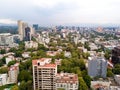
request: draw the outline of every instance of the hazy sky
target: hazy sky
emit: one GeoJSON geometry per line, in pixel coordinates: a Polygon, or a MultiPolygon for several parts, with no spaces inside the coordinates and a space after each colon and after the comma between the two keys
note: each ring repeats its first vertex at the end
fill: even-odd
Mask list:
{"type": "Polygon", "coordinates": [[[12,24],[16,23],[16,21],[20,19],[29,23],[37,23],[40,25],[57,25],[82,24],[90,24],[88,23],[95,24],[120,24],[120,0],[0,0],[0,23],[4,23],[8,24],[12,23],[12,24]]]}

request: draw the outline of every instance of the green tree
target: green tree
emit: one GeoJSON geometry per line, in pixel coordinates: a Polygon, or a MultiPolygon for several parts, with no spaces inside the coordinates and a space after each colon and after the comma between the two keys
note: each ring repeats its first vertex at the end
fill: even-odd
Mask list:
{"type": "Polygon", "coordinates": [[[5,49],[1,49],[0,52],[1,54],[5,54],[6,52],[6,50],[5,49]]]}
{"type": "Polygon", "coordinates": [[[24,81],[22,81],[19,86],[19,90],[27,90],[26,82],[24,81]]]}
{"type": "Polygon", "coordinates": [[[0,74],[3,74],[8,72],[8,68],[7,67],[3,67],[1,68],[0,69],[0,74]]]}
{"type": "Polygon", "coordinates": [[[6,59],[5,58],[7,57],[4,56],[0,61],[0,68],[2,66],[6,63],[6,59]]]}
{"type": "Polygon", "coordinates": [[[66,89],[60,88],[56,89],[59,90],[64,90],[66,89]]]}
{"type": "Polygon", "coordinates": [[[32,80],[32,75],[30,74],[31,73],[26,70],[22,70],[19,74],[18,77],[18,81],[23,81],[24,80],[25,81],[32,80]]]}
{"type": "Polygon", "coordinates": [[[48,49],[42,44],[38,44],[38,50],[40,50],[47,51],[48,49]]]}
{"type": "Polygon", "coordinates": [[[12,48],[10,48],[9,52],[16,52],[18,50],[14,47],[12,48]]]}
{"type": "Polygon", "coordinates": [[[85,42],[84,47],[85,48],[89,51],[90,51],[89,42],[85,42]]]}
{"type": "Polygon", "coordinates": [[[22,57],[22,51],[21,50],[17,50],[15,53],[15,57],[22,57]]]}
{"type": "Polygon", "coordinates": [[[26,82],[26,84],[27,90],[33,90],[32,85],[33,87],[32,81],[30,80],[26,82]]]}
{"type": "Polygon", "coordinates": [[[106,59],[109,59],[110,58],[111,50],[107,49],[105,51],[105,55],[104,55],[106,59]]]}
{"type": "Polygon", "coordinates": [[[5,56],[1,59],[4,65],[6,62],[6,57],[5,56]]]}
{"type": "Polygon", "coordinates": [[[83,78],[87,86],[90,88],[91,84],[91,77],[89,75],[85,75],[84,77],[83,75],[83,78]]]}
{"type": "Polygon", "coordinates": [[[116,64],[113,69],[113,73],[116,74],[120,74],[120,64],[116,64]]]}
{"type": "Polygon", "coordinates": [[[113,77],[114,75],[112,71],[112,69],[107,69],[107,77],[113,77]]]}
{"type": "Polygon", "coordinates": [[[85,82],[82,77],[79,77],[79,90],[88,90],[88,88],[85,82]]]}
{"type": "Polygon", "coordinates": [[[19,47],[18,48],[20,51],[25,50],[25,45],[24,41],[22,41],[19,43],[19,47]]]}
{"type": "Polygon", "coordinates": [[[19,90],[19,87],[17,85],[13,85],[15,86],[12,86],[11,90],[19,90]]]}
{"type": "Polygon", "coordinates": [[[14,60],[12,61],[10,61],[7,66],[10,67],[10,66],[15,64],[17,62],[14,60]]]}
{"type": "Polygon", "coordinates": [[[82,53],[83,57],[83,58],[88,59],[88,58],[90,55],[88,52],[86,53],[82,53]]]}
{"type": "Polygon", "coordinates": [[[85,63],[83,59],[80,59],[80,68],[81,70],[85,70],[86,68],[85,67],[85,63]]]}
{"type": "Polygon", "coordinates": [[[110,58],[110,54],[107,52],[105,52],[105,55],[104,55],[107,60],[110,58]]]}
{"type": "Polygon", "coordinates": [[[80,68],[78,66],[74,67],[72,67],[74,68],[70,71],[76,73],[78,76],[79,77],[83,76],[82,75],[80,68]]]}

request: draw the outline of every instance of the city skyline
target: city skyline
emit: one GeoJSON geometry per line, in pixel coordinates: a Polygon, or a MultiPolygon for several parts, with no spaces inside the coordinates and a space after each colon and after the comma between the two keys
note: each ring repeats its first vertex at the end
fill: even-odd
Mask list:
{"type": "Polygon", "coordinates": [[[88,24],[95,25],[93,24],[106,25],[112,25],[112,24],[116,25],[120,25],[120,13],[118,12],[120,1],[118,0],[98,0],[100,1],[94,0],[55,0],[18,0],[1,0],[0,3],[1,3],[0,8],[1,12],[0,17],[0,24],[17,24],[17,20],[21,19],[22,20],[31,23],[29,24],[37,23],[42,26],[46,26],[61,25],[75,25],[84,24],[88,24]]]}

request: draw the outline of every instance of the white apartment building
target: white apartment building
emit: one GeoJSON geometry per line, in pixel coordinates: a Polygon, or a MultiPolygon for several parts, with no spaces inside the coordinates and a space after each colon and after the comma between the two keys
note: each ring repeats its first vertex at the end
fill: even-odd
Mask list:
{"type": "Polygon", "coordinates": [[[7,83],[8,76],[6,72],[5,74],[0,74],[0,86],[6,85],[7,83]]]}
{"type": "Polygon", "coordinates": [[[9,76],[9,82],[12,83],[17,83],[17,79],[19,71],[19,63],[17,63],[11,66],[10,67],[8,72],[9,76]]]}
{"type": "Polygon", "coordinates": [[[38,48],[38,43],[33,41],[26,41],[25,44],[25,48],[38,48]]]}
{"type": "Polygon", "coordinates": [[[9,33],[1,33],[0,36],[0,45],[8,46],[11,47],[15,47],[19,45],[15,42],[19,40],[20,36],[16,34],[17,35],[12,35],[9,33]]]}
{"type": "Polygon", "coordinates": [[[57,74],[56,79],[56,89],[60,89],[69,90],[78,90],[79,85],[78,78],[77,74],[71,73],[65,73],[61,72],[60,74],[57,74]]]}
{"type": "Polygon", "coordinates": [[[50,58],[40,58],[42,59],[34,60],[32,61],[33,71],[33,80],[34,90],[56,90],[56,81],[55,83],[56,77],[55,79],[57,72],[57,65],[55,64],[50,64],[50,63],[52,59],[50,58]]]}
{"type": "Polygon", "coordinates": [[[15,60],[14,56],[10,55],[11,56],[6,57],[6,64],[7,64],[11,61],[15,60]]]}

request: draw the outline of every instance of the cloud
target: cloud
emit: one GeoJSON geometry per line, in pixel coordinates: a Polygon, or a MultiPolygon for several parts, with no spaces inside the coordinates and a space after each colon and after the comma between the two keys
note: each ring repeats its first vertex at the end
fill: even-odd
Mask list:
{"type": "Polygon", "coordinates": [[[75,0],[34,0],[32,1],[35,6],[37,6],[41,8],[53,8],[60,4],[60,3],[65,4],[69,3],[69,4],[75,0]]]}
{"type": "Polygon", "coordinates": [[[16,24],[17,22],[15,20],[7,19],[0,19],[0,23],[3,24],[16,24]]]}
{"type": "Polygon", "coordinates": [[[0,18],[4,20],[1,22],[7,23],[5,22],[13,23],[12,21],[20,19],[27,21],[29,23],[37,23],[41,25],[54,25],[58,24],[75,23],[104,23],[120,23],[120,12],[118,11],[120,7],[120,0],[0,0],[0,12],[1,10],[0,18]]]}

